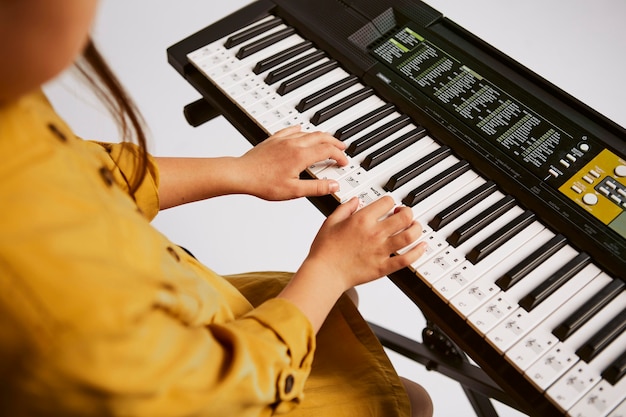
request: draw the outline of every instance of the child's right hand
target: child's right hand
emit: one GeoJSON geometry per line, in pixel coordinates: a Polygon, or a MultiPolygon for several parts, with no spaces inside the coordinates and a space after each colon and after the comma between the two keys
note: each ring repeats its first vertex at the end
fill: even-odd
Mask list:
{"type": "Polygon", "coordinates": [[[409,265],[419,258],[424,252],[426,244],[420,244],[401,254],[393,255],[398,251],[412,244],[420,237],[422,228],[413,218],[412,210],[407,207],[397,207],[392,211],[395,202],[389,197],[385,197],[357,211],[359,202],[355,198],[338,207],[325,221],[313,243],[305,263],[313,263],[327,274],[326,278],[343,282],[344,290],[389,274],[409,265]]]}

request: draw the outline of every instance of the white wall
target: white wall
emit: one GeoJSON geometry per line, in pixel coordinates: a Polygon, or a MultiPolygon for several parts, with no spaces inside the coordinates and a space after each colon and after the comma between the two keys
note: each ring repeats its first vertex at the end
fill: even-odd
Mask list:
{"type": "MultiPolygon", "coordinates": [[[[580,0],[430,0],[428,3],[471,31],[617,122],[626,126],[626,111],[621,101],[626,89],[623,76],[626,3],[621,0],[596,0],[592,2],[580,0]]],[[[200,97],[166,62],[166,48],[214,21],[244,6],[248,0],[211,1],[189,0],[102,0],[94,35],[103,53],[137,102],[145,116],[152,133],[150,148],[153,154],[190,156],[237,155],[249,148],[248,143],[221,117],[198,128],[188,126],[182,115],[182,107],[200,97]]],[[[264,202],[249,197],[233,196],[198,203],[162,212],[153,224],[173,240],[189,249],[210,267],[223,274],[253,270],[295,270],[308,251],[308,246],[324,218],[305,200],[277,203],[264,202]]],[[[423,325],[419,311],[389,282],[381,280],[360,288],[362,310],[366,318],[418,339],[423,325]]],[[[69,79],[64,77],[48,86],[47,91],[60,112],[82,137],[116,141],[118,133],[103,111],[69,79]]],[[[393,359],[401,373],[422,382],[434,397],[437,416],[472,416],[459,387],[448,380],[393,355],[393,359]]],[[[519,413],[498,405],[502,416],[515,416],[519,413]]]]}

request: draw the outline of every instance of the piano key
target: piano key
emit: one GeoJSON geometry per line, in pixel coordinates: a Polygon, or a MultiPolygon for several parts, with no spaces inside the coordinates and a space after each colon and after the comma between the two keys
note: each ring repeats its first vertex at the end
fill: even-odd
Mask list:
{"type": "MultiPolygon", "coordinates": [[[[488,331],[485,339],[500,352],[506,351],[534,328],[544,322],[546,318],[572,299],[572,297],[585,287],[585,291],[596,288],[588,285],[599,275],[600,271],[594,264],[589,266],[566,283],[549,297],[549,302],[543,303],[530,313],[518,306],[519,299],[524,295],[525,291],[516,291],[515,287],[503,292],[504,296],[508,303],[516,307],[511,315],[488,331]]],[[[543,240],[554,233],[547,230],[537,237],[543,240]]]]}
{"type": "MultiPolygon", "coordinates": [[[[495,280],[508,269],[523,259],[528,253],[516,248],[514,253],[505,251],[510,250],[508,242],[503,248],[498,250],[475,265],[468,261],[464,262],[471,266],[468,269],[469,284],[448,303],[461,315],[466,317],[488,300],[492,296],[498,293],[499,289],[495,284],[495,280]]],[[[517,215],[523,210],[519,207],[515,207],[485,227],[490,235],[502,225],[511,219],[511,214],[517,215]]],[[[543,277],[548,275],[561,264],[561,259],[554,260],[557,265],[550,262],[546,263],[537,273],[543,277]]],[[[473,246],[472,240],[481,240],[486,232],[482,231],[457,249],[465,253],[464,246],[473,246]]],[[[539,282],[536,277],[527,284],[517,289],[519,291],[528,290],[539,282]]],[[[575,252],[571,247],[571,252],[575,252]]]]}
{"type": "Polygon", "coordinates": [[[623,378],[626,373],[626,351],[625,351],[603,371],[602,375],[610,384],[615,385],[623,378]]]}
{"type": "Polygon", "coordinates": [[[212,79],[215,84],[224,88],[232,85],[237,79],[247,79],[255,76],[253,69],[258,61],[282,51],[292,48],[303,40],[299,35],[294,34],[277,43],[266,48],[258,52],[253,56],[247,58],[241,59],[231,55],[231,51],[218,49],[216,53],[191,61],[204,75],[212,79]]]}
{"type": "MultiPolygon", "coordinates": [[[[274,118],[270,113],[267,117],[263,117],[268,111],[281,111],[290,115],[288,121],[292,124],[296,122],[302,125],[303,132],[313,131],[312,126],[315,130],[328,131],[325,126],[314,126],[310,124],[310,119],[314,114],[318,107],[314,107],[306,112],[300,113],[295,109],[293,104],[298,100],[290,96],[282,96],[273,93],[260,102],[255,104],[249,108],[245,108],[246,112],[255,118],[261,126],[275,126],[285,122],[281,119],[274,118]]],[[[339,99],[345,98],[364,87],[358,84],[338,93],[332,98],[319,104],[320,108],[339,99]]],[[[367,111],[376,104],[381,103],[377,97],[373,96],[354,105],[355,111],[367,111]]],[[[345,113],[340,117],[335,118],[332,123],[336,124],[341,123],[346,123],[354,117],[349,113],[345,113]]],[[[307,94],[310,87],[307,88],[299,94],[307,94]]]]}
{"type": "Polygon", "coordinates": [[[326,57],[325,51],[315,50],[314,51],[302,56],[297,59],[269,72],[265,78],[265,82],[270,85],[282,80],[295,74],[299,71],[313,65],[326,57]]]}
{"type": "Polygon", "coordinates": [[[277,17],[276,17],[272,17],[269,19],[264,20],[260,23],[250,26],[244,30],[236,33],[230,36],[224,43],[224,47],[228,49],[232,48],[240,44],[266,32],[271,29],[281,25],[283,20],[277,17]]]}
{"type": "Polygon", "coordinates": [[[566,238],[559,234],[555,236],[527,258],[496,281],[496,283],[501,289],[506,290],[513,286],[540,264],[543,262],[566,244],[566,238]]]}
{"type": "Polygon", "coordinates": [[[626,344],[626,333],[622,333],[615,341],[615,342],[606,348],[590,362],[579,361],[575,364],[547,389],[546,394],[553,401],[563,410],[569,409],[601,380],[601,372],[622,353],[626,344]]]}
{"type": "Polygon", "coordinates": [[[594,314],[617,296],[623,292],[625,285],[623,281],[616,279],[610,282],[603,288],[597,292],[583,305],[568,317],[553,330],[553,334],[559,338],[559,340],[564,341],[574,332],[594,316],[594,314]]]}
{"type": "Polygon", "coordinates": [[[312,81],[319,79],[322,75],[326,74],[339,67],[339,64],[333,60],[322,62],[322,63],[305,71],[301,74],[295,76],[290,79],[283,82],[277,89],[277,93],[282,96],[295,90],[312,81]]]}
{"type": "Polygon", "coordinates": [[[393,191],[415,178],[429,168],[438,163],[446,158],[452,153],[449,147],[445,146],[441,146],[430,154],[426,156],[397,173],[391,176],[391,177],[383,188],[388,191],[393,191]]]}
{"type": "MultiPolygon", "coordinates": [[[[564,304],[559,306],[552,314],[543,317],[539,316],[541,310],[546,308],[544,303],[530,313],[520,307],[519,309],[523,319],[526,315],[537,316],[542,319],[540,324],[525,334],[509,348],[505,352],[506,359],[518,369],[521,371],[525,371],[535,362],[560,341],[553,335],[552,330],[555,326],[569,314],[574,311],[588,299],[592,293],[593,294],[612,280],[607,274],[603,273],[592,279],[582,290],[576,293],[564,304]]],[[[590,265],[586,270],[594,266],[590,265]]]]}
{"type": "MultiPolygon", "coordinates": [[[[397,205],[401,204],[400,200],[392,194],[387,192],[380,184],[394,172],[415,160],[411,156],[418,157],[426,152],[438,147],[431,139],[423,142],[417,142],[415,148],[417,154],[411,155],[402,155],[406,158],[391,161],[392,163],[381,165],[379,169],[367,171],[360,167],[348,176],[339,179],[340,189],[334,194],[341,202],[346,201],[356,194],[366,197],[366,195],[371,194],[370,198],[378,198],[383,195],[388,194],[392,196],[397,205]]],[[[444,161],[441,161],[437,167],[433,167],[431,172],[426,169],[416,181],[426,180],[431,177],[437,174],[438,170],[444,169],[448,166],[454,164],[456,158],[444,161]]]]}
{"type": "MultiPolygon", "coordinates": [[[[390,135],[412,123],[409,117],[405,115],[399,115],[387,123],[351,142],[345,151],[348,155],[353,157],[361,153],[390,135]]],[[[347,139],[351,136],[346,135],[343,128],[336,131],[336,137],[341,140],[347,139]]],[[[425,129],[422,128],[424,135],[426,134],[425,129]]]]}
{"type": "Polygon", "coordinates": [[[311,119],[311,123],[315,125],[319,125],[342,112],[352,107],[356,104],[373,95],[374,95],[374,90],[368,87],[365,87],[317,111],[311,119]]]}
{"type": "Polygon", "coordinates": [[[313,48],[313,43],[309,41],[304,41],[300,43],[283,50],[271,56],[258,61],[252,70],[253,73],[258,75],[280,65],[297,56],[313,48]]]}
{"type": "Polygon", "coordinates": [[[530,311],[545,299],[561,285],[573,276],[591,261],[590,257],[585,253],[580,253],[565,265],[558,271],[553,274],[544,282],[520,300],[520,306],[530,311]]]}
{"type": "Polygon", "coordinates": [[[495,191],[496,191],[496,184],[492,181],[487,181],[478,188],[465,195],[453,204],[444,209],[430,220],[429,224],[434,230],[438,230],[457,218],[461,214],[465,212],[476,204],[495,191]]]}
{"type": "MultiPolygon", "coordinates": [[[[395,112],[395,106],[391,104],[387,103],[360,117],[348,124],[338,129],[334,135],[337,139],[344,141],[361,132],[386,117],[395,112]]],[[[353,154],[347,153],[351,156],[356,156],[353,154]]]]}
{"type": "MultiPolygon", "coordinates": [[[[365,170],[369,170],[377,166],[383,162],[403,151],[408,147],[419,140],[426,135],[425,129],[419,127],[400,137],[395,139],[386,146],[379,149],[369,154],[363,161],[360,166],[365,170]]],[[[393,122],[391,130],[387,130],[382,128],[377,131],[383,130],[385,135],[395,133],[397,129],[401,129],[409,124],[405,125],[406,118],[402,117],[393,122]]],[[[388,123],[385,127],[389,127],[388,123]]]]}
{"type": "Polygon", "coordinates": [[[505,212],[515,205],[515,199],[511,196],[507,195],[497,202],[492,205],[458,228],[451,234],[446,239],[452,246],[458,246],[473,236],[485,227],[485,225],[491,222],[495,219],[499,217],[505,212]]]}
{"type": "Polygon", "coordinates": [[[467,256],[467,259],[471,262],[475,264],[483,258],[492,252],[498,247],[529,224],[535,220],[535,214],[528,210],[503,227],[489,238],[482,242],[471,250],[467,256]]]}
{"type": "Polygon", "coordinates": [[[625,399],[606,417],[626,417],[626,399],[625,399]]]}
{"type": "MultiPolygon", "coordinates": [[[[626,380],[614,385],[605,380],[600,380],[598,384],[596,385],[576,403],[573,407],[568,410],[568,415],[579,417],[603,417],[608,415],[610,417],[617,417],[620,412],[620,404],[624,399],[624,392],[626,392],[626,380]]],[[[622,417],[626,414],[626,407],[621,408],[622,417]]]]}
{"type": "Polygon", "coordinates": [[[589,340],[582,345],[575,353],[584,361],[588,363],[598,355],[605,348],[615,340],[626,328],[626,309],[624,309],[612,320],[602,328],[589,340]]]}
{"type": "Polygon", "coordinates": [[[302,99],[296,107],[297,111],[303,112],[333,97],[342,91],[358,83],[358,77],[351,75],[328,86],[323,88],[311,95],[302,99]]]}
{"type": "MultiPolygon", "coordinates": [[[[576,349],[594,334],[598,327],[602,326],[611,320],[614,316],[616,310],[621,310],[626,304],[626,292],[615,299],[603,309],[597,313],[593,320],[587,323],[566,342],[558,342],[550,349],[525,370],[524,375],[532,383],[542,390],[546,390],[554,385],[555,381],[559,380],[573,367],[579,363],[579,359],[575,353],[576,349]]],[[[578,395],[570,395],[562,394],[563,403],[560,407],[567,409],[578,399],[578,395]],[[570,403],[569,406],[565,403],[570,403]]],[[[560,396],[558,391],[564,389],[557,387],[556,392],[550,395],[554,398],[560,396]]],[[[609,366],[610,362],[604,365],[601,370],[598,370],[598,379],[601,372],[609,366]]],[[[581,395],[585,392],[579,391],[578,393],[581,395]]],[[[616,359],[620,354],[615,354],[616,359]]],[[[565,392],[570,392],[565,388],[565,392]]]]}
{"type": "Polygon", "coordinates": [[[237,58],[242,59],[252,55],[288,37],[295,33],[295,29],[289,27],[285,28],[270,34],[262,38],[241,47],[235,55],[237,58]]]}
{"type": "Polygon", "coordinates": [[[446,185],[464,173],[470,170],[469,164],[465,161],[459,161],[454,165],[429,180],[424,182],[421,186],[410,191],[406,197],[401,202],[407,206],[412,207],[414,206],[446,185]]]}

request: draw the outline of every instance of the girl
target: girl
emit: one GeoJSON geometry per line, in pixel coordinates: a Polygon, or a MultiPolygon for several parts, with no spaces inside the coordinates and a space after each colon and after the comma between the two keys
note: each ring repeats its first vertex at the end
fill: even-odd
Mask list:
{"type": "Polygon", "coordinates": [[[0,351],[0,415],[231,416],[265,416],[280,412],[290,416],[381,416],[432,415],[432,403],[422,388],[399,378],[345,291],[411,264],[424,252],[422,244],[399,256],[389,255],[417,240],[420,230],[408,208],[393,208],[392,199],[384,198],[359,211],[356,199],[343,204],[324,222],[305,261],[295,274],[261,273],[219,277],[148,224],[159,210],[224,194],[245,193],[269,200],[281,200],[336,192],[338,183],[326,180],[301,181],[297,176],[306,166],[329,157],[344,165],[343,143],[324,133],[302,134],[298,128],[282,130],[240,157],[207,159],[153,158],[147,152],[140,116],[88,37],[98,0],[0,0],[0,154],[4,158],[0,168],[0,351]],[[58,117],[41,91],[41,86],[73,63],[116,118],[126,141],[115,145],[83,141],[58,117]]]}

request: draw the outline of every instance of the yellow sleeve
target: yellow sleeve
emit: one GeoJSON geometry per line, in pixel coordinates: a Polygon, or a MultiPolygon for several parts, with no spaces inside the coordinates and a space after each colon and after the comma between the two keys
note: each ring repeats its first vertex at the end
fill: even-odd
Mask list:
{"type": "MultiPolygon", "coordinates": [[[[138,146],[135,144],[125,142],[119,143],[91,142],[103,148],[108,154],[110,158],[110,167],[117,185],[129,193],[130,188],[129,184],[133,175],[138,156],[138,146]]],[[[160,179],[157,165],[152,156],[148,155],[148,163],[146,176],[134,195],[134,198],[138,206],[146,217],[151,220],[159,213],[159,203],[158,188],[160,179]]]]}

